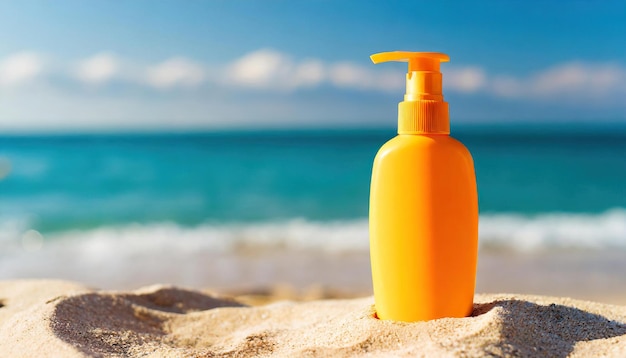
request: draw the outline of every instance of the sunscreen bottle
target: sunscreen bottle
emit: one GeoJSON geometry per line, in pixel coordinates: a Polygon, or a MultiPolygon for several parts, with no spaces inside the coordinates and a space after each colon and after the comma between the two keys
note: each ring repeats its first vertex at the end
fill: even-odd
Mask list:
{"type": "Polygon", "coordinates": [[[375,54],[370,57],[374,63],[393,61],[408,62],[408,72],[406,76],[406,93],[398,108],[398,135],[383,145],[376,155],[372,172],[369,219],[371,263],[376,312],[379,319],[402,321],[422,321],[446,317],[466,317],[472,313],[476,273],[478,234],[478,202],[475,175],[472,157],[464,145],[450,136],[448,105],[443,99],[440,63],[449,61],[449,57],[441,53],[396,51],[375,54]]]}

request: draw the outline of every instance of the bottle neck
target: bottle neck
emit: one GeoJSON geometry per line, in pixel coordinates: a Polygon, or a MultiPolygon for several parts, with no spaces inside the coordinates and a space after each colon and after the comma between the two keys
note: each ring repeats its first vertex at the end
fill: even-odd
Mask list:
{"type": "Polygon", "coordinates": [[[431,100],[417,100],[415,101],[404,101],[399,103],[398,108],[398,134],[450,134],[449,114],[448,103],[443,101],[431,100]]]}

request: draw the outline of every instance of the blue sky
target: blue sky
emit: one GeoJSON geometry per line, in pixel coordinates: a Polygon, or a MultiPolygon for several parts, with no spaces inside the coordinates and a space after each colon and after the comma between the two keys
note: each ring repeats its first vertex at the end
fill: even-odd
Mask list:
{"type": "Polygon", "coordinates": [[[393,50],[440,51],[450,55],[451,63],[443,65],[445,95],[451,107],[452,121],[464,122],[541,121],[626,121],[626,1],[486,1],[482,2],[450,1],[427,2],[417,1],[162,1],[43,1],[17,0],[0,2],[0,131],[168,129],[232,127],[337,126],[390,126],[395,123],[397,102],[403,97],[404,64],[372,65],[367,56],[375,52],[393,50]]]}

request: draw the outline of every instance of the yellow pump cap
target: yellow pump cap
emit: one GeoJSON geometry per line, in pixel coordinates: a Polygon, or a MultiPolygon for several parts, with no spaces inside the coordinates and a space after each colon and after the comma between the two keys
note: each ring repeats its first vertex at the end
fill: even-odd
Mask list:
{"type": "Polygon", "coordinates": [[[442,75],[440,71],[440,62],[449,62],[449,56],[442,53],[430,52],[418,52],[395,51],[373,54],[370,58],[375,64],[392,61],[408,62],[408,71],[406,77],[406,92],[403,100],[398,106],[398,134],[449,134],[450,130],[449,119],[448,103],[443,100],[442,87],[442,75]]]}

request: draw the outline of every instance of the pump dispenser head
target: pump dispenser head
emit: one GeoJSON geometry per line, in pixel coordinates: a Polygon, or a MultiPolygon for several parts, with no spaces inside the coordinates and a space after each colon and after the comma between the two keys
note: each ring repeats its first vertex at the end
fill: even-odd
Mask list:
{"type": "Polygon", "coordinates": [[[443,100],[442,87],[442,75],[440,71],[440,62],[449,62],[449,57],[443,53],[394,51],[374,54],[370,58],[375,64],[392,61],[408,62],[408,71],[406,77],[406,92],[403,101],[398,104],[398,134],[450,134],[449,124],[448,103],[443,100]]]}

